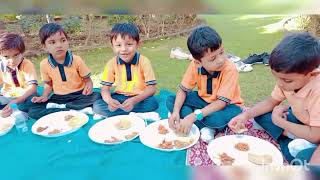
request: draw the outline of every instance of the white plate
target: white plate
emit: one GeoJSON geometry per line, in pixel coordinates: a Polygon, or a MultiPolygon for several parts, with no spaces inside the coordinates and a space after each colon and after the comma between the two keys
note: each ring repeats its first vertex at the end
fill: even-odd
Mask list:
{"type": "Polygon", "coordinates": [[[76,111],[71,110],[73,111],[63,111],[50,114],[47,115],[43,117],[36,121],[32,127],[32,131],[34,134],[46,137],[57,137],[69,134],[78,130],[79,129],[88,122],[89,118],[86,114],[76,111]],[[64,117],[68,115],[73,115],[85,121],[80,125],[75,127],[73,127],[69,126],[69,121],[65,121],[64,117]],[[60,132],[55,134],[47,134],[52,131],[56,129],[61,131],[60,132]],[[41,132],[36,131],[40,127],[48,127],[48,128],[41,132]]]}
{"type": "Polygon", "coordinates": [[[152,123],[146,127],[144,131],[140,134],[140,139],[143,144],[151,148],[163,151],[177,151],[186,149],[193,146],[199,140],[200,134],[199,130],[197,126],[193,125],[188,136],[184,137],[180,137],[175,134],[173,130],[170,129],[168,123],[168,119],[164,119],[166,120],[155,121],[157,122],[152,123]],[[192,143],[191,143],[187,146],[183,148],[177,148],[175,147],[171,149],[165,149],[157,147],[164,141],[162,140],[171,141],[177,140],[184,141],[190,141],[188,140],[192,139],[192,143]],[[163,125],[169,132],[166,134],[159,134],[159,125],[163,125]]]}
{"type": "MultiPolygon", "coordinates": [[[[11,130],[15,123],[15,121],[13,117],[11,116],[10,116],[6,118],[4,118],[0,116],[0,136],[2,136],[6,134],[11,130]]],[[[1,110],[0,112],[1,114],[1,110]]]]}
{"type": "Polygon", "coordinates": [[[6,92],[1,92],[2,95],[6,97],[13,98],[18,97],[24,94],[25,92],[25,90],[23,88],[19,87],[18,88],[14,88],[9,90],[6,92]]]}
{"type": "Polygon", "coordinates": [[[222,165],[218,155],[224,152],[231,157],[235,159],[233,165],[256,165],[248,161],[248,154],[249,152],[260,155],[264,154],[268,154],[272,156],[272,163],[269,165],[283,165],[283,157],[280,151],[274,145],[267,141],[252,136],[244,135],[229,135],[225,136],[219,137],[210,142],[207,148],[207,152],[211,160],[218,165],[222,165]],[[234,146],[239,142],[243,143],[247,143],[249,146],[249,151],[241,151],[237,150],[234,146]]]}
{"type": "Polygon", "coordinates": [[[129,115],[121,115],[119,116],[115,116],[107,118],[97,123],[91,127],[88,133],[89,138],[93,141],[97,143],[104,144],[112,145],[113,144],[118,144],[135,139],[145,127],[145,123],[144,120],[138,117],[129,115]],[[123,130],[118,129],[115,125],[121,120],[125,120],[123,119],[130,121],[131,125],[129,129],[123,130]],[[116,142],[105,142],[105,140],[112,140],[112,136],[118,139],[120,141],[116,142]],[[134,133],[134,132],[138,133],[130,139],[126,139],[125,136],[134,133]]]}

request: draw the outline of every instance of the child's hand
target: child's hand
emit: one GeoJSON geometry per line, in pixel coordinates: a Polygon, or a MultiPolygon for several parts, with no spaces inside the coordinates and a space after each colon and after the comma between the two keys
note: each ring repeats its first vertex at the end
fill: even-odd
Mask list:
{"type": "Polygon", "coordinates": [[[180,122],[178,125],[177,130],[178,133],[182,133],[183,134],[188,135],[192,127],[192,126],[196,119],[196,117],[194,113],[191,113],[182,120],[180,122]]]}
{"type": "Polygon", "coordinates": [[[132,97],[126,100],[122,103],[121,108],[122,109],[127,112],[129,112],[133,109],[135,104],[136,104],[136,101],[134,97],[132,97]]]}
{"type": "Polygon", "coordinates": [[[12,114],[12,110],[9,104],[7,105],[2,109],[1,115],[4,119],[5,118],[11,115],[12,114]]]}
{"type": "Polygon", "coordinates": [[[287,105],[280,105],[276,106],[273,110],[272,115],[272,122],[276,125],[284,129],[283,124],[284,121],[287,121],[287,118],[289,106],[287,105]]]}
{"type": "Polygon", "coordinates": [[[87,81],[85,84],[82,94],[84,95],[88,95],[92,94],[93,86],[93,85],[92,81],[87,81]]]}
{"type": "Polygon", "coordinates": [[[247,115],[245,113],[241,113],[241,114],[231,119],[231,120],[228,124],[229,127],[233,132],[238,133],[242,133],[248,130],[247,129],[245,126],[245,122],[249,119],[247,115]]]}
{"type": "Polygon", "coordinates": [[[122,104],[120,102],[112,98],[111,99],[107,101],[108,107],[108,109],[112,112],[116,111],[120,106],[122,104]]]}
{"type": "Polygon", "coordinates": [[[180,117],[179,113],[177,113],[173,112],[169,118],[168,120],[169,126],[171,129],[175,130],[177,129],[177,125],[175,125],[180,123],[180,117]]]}
{"type": "Polygon", "coordinates": [[[41,96],[39,97],[34,97],[30,100],[34,103],[40,103],[47,102],[48,101],[48,97],[46,96],[41,96]]]}

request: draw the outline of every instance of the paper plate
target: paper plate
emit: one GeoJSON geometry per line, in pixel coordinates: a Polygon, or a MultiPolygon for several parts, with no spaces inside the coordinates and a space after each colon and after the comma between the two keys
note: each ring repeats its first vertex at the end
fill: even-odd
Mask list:
{"type": "Polygon", "coordinates": [[[272,157],[272,161],[269,165],[283,165],[283,157],[281,153],[276,146],[267,141],[252,136],[244,135],[229,135],[225,136],[219,137],[210,142],[207,148],[207,152],[209,156],[214,163],[218,165],[222,165],[219,154],[225,153],[231,157],[235,159],[232,165],[256,165],[248,160],[248,154],[251,153],[261,156],[262,155],[269,155],[272,157]],[[249,149],[248,151],[241,151],[235,148],[235,145],[239,143],[244,143],[248,145],[249,149]]]}
{"type": "MultiPolygon", "coordinates": [[[[11,130],[15,123],[15,121],[13,117],[11,116],[10,116],[6,118],[4,118],[0,116],[0,136],[2,136],[6,134],[11,130]]],[[[1,110],[0,112],[1,114],[1,110]]]]}
{"type": "Polygon", "coordinates": [[[200,136],[200,134],[199,130],[197,126],[193,125],[188,136],[184,137],[178,135],[174,133],[174,131],[169,128],[168,121],[167,119],[158,121],[152,123],[146,127],[144,131],[140,134],[140,139],[143,144],[149,147],[157,150],[166,151],[177,151],[186,149],[194,145],[198,140],[200,136]],[[159,130],[159,127],[161,127],[161,130],[159,130]],[[162,144],[161,146],[159,145],[162,144]]]}
{"type": "Polygon", "coordinates": [[[75,132],[88,122],[89,118],[86,114],[76,111],[62,111],[60,112],[53,113],[45,116],[36,121],[32,127],[32,131],[34,134],[46,137],[57,137],[69,134],[75,132]]]}
{"type": "Polygon", "coordinates": [[[130,141],[136,138],[145,127],[145,123],[144,120],[138,117],[130,115],[121,115],[119,116],[115,116],[108,118],[105,119],[97,123],[91,127],[88,133],[89,138],[93,141],[97,143],[110,145],[115,144],[124,143],[122,142],[130,141]]]}

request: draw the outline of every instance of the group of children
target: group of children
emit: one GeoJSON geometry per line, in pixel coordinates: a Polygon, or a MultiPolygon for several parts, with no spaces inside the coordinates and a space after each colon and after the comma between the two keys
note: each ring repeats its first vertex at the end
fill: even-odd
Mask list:
{"type": "MultiPolygon", "coordinates": [[[[271,53],[270,62],[271,71],[276,80],[276,85],[270,97],[246,111],[242,112],[243,101],[240,96],[239,75],[235,65],[226,58],[221,37],[215,30],[208,26],[201,26],[192,31],[187,41],[188,49],[194,58],[187,69],[178,88],[177,95],[168,97],[166,105],[171,114],[169,118],[169,126],[177,132],[187,134],[190,130],[192,125],[196,124],[200,129],[206,128],[211,131],[222,130],[228,126],[233,132],[238,132],[245,128],[244,124],[248,119],[252,118],[277,140],[286,159],[291,162],[293,158],[288,149],[288,145],[294,138],[301,138],[318,145],[320,141],[320,77],[320,44],[319,40],[307,33],[297,33],[285,37],[271,53]],[[281,104],[284,100],[288,101],[287,105],[281,104]],[[193,91],[196,87],[197,91],[193,91]]],[[[42,46],[48,52],[48,56],[40,64],[41,77],[44,83],[44,89],[40,97],[37,93],[37,76],[35,68],[31,61],[23,57],[25,46],[23,40],[17,33],[1,33],[0,38],[0,82],[2,86],[0,98],[3,118],[11,115],[12,111],[9,105],[15,103],[19,105],[19,109],[27,113],[32,119],[38,119],[45,115],[58,111],[81,110],[91,106],[94,113],[107,117],[135,112],[146,112],[155,111],[158,107],[158,103],[154,96],[157,82],[149,59],[138,52],[138,48],[140,44],[139,31],[135,25],[128,23],[118,23],[112,28],[110,36],[111,46],[116,56],[107,62],[101,77],[101,93],[93,92],[93,85],[90,70],[82,59],[69,50],[69,43],[67,34],[59,24],[49,23],[40,28],[39,35],[42,46]],[[111,90],[114,85],[115,89],[111,90]]],[[[314,156],[310,162],[316,162],[315,157],[319,157],[320,151],[313,149],[301,150],[304,157],[308,162],[315,150],[314,156]]]]}

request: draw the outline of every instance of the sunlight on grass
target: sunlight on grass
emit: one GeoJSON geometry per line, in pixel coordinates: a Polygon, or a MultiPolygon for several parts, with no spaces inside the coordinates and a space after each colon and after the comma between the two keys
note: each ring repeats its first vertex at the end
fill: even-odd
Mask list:
{"type": "Polygon", "coordinates": [[[284,17],[283,15],[275,14],[251,14],[249,15],[243,15],[239,17],[238,17],[234,20],[244,20],[259,19],[263,18],[278,17],[276,18],[284,17]]]}

